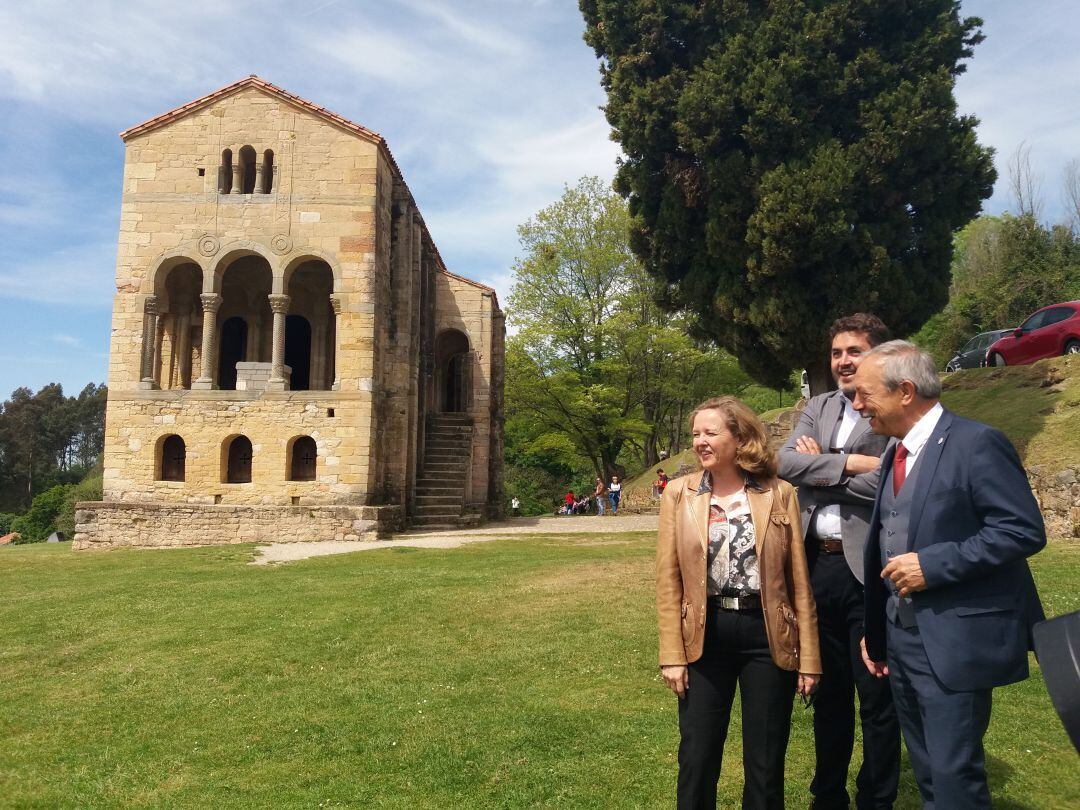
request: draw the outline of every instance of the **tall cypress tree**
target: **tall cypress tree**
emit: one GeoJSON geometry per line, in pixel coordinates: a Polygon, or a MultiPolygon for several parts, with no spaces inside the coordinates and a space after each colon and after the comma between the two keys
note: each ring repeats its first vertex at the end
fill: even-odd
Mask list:
{"type": "Polygon", "coordinates": [[[807,367],[816,390],[827,385],[826,330],[833,318],[859,310],[877,313],[899,336],[913,331],[947,302],[953,233],[976,215],[996,180],[991,150],[976,142],[976,118],[957,115],[953,85],[981,37],[979,18],[960,18],[957,0],[579,0],[587,25],[586,40],[601,58],[602,82],[608,94],[607,116],[626,155],[617,172],[616,188],[630,200],[633,249],[649,270],[667,283],[667,304],[693,312],[698,329],[738,356],[745,369],[765,384],[778,385],[794,367],[807,367]]]}

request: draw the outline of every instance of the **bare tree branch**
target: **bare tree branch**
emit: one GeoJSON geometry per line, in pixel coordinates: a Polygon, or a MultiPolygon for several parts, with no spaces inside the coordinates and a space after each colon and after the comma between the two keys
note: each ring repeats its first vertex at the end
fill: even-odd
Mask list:
{"type": "Polygon", "coordinates": [[[1080,231],[1080,159],[1073,159],[1066,164],[1063,175],[1063,195],[1070,226],[1076,231],[1080,231]]]}
{"type": "Polygon", "coordinates": [[[1007,165],[1010,188],[1018,215],[1031,217],[1038,221],[1041,216],[1043,207],[1042,192],[1043,178],[1032,170],[1030,160],[1031,147],[1022,141],[1009,159],[1007,165]]]}

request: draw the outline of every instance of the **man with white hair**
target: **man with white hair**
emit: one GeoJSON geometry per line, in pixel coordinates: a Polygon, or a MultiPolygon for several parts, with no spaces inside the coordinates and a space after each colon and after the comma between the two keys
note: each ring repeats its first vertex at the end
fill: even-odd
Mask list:
{"type": "Polygon", "coordinates": [[[882,457],[882,471],[865,550],[865,618],[864,661],[873,675],[889,677],[900,724],[925,808],[956,810],[991,807],[982,740],[990,720],[992,688],[1027,678],[1032,625],[1045,617],[1025,558],[1044,548],[1046,540],[1042,518],[1016,451],[1001,431],[947,412],[939,402],[941,387],[932,358],[907,341],[889,341],[866,354],[856,373],[854,405],[875,432],[896,438],[882,457]]]}

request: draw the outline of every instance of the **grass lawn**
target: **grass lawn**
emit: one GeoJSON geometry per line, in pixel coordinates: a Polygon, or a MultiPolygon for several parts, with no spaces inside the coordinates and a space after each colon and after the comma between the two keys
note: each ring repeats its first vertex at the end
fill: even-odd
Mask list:
{"type": "MultiPolygon", "coordinates": [[[[672,807],[677,739],[674,699],[657,677],[652,581],[653,537],[629,535],[500,540],[447,551],[392,549],[319,558],[279,567],[250,567],[251,546],[73,554],[66,545],[23,546],[0,551],[0,805],[7,807],[672,807]]],[[[1037,674],[1030,681],[997,691],[988,747],[996,807],[1045,809],[1080,807],[1077,760],[1037,674]]],[[[1056,545],[1032,561],[1049,614],[1079,609],[1080,545],[1056,545]]],[[[788,757],[788,805],[805,807],[813,757],[809,714],[799,704],[788,757]]],[[[741,778],[738,722],[733,727],[721,785],[721,807],[738,807],[741,778]]],[[[900,808],[918,807],[910,770],[905,770],[900,808]]]]}

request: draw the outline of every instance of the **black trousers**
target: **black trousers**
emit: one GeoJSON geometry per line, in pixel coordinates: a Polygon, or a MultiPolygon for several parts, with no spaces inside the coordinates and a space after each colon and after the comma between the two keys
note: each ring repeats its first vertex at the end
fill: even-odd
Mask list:
{"type": "Polygon", "coordinates": [[[679,723],[681,735],[677,799],[679,810],[715,809],[716,792],[736,685],[741,696],[744,780],[742,807],[754,810],[782,810],[784,806],[784,766],[797,673],[779,669],[771,659],[762,611],[722,611],[710,599],[707,612],[703,656],[689,666],[689,692],[679,703],[679,723]]]}
{"type": "Polygon", "coordinates": [[[900,731],[888,678],[874,678],[867,670],[861,659],[860,642],[864,632],[864,588],[851,572],[843,554],[824,554],[810,555],[812,589],[816,599],[823,674],[815,699],[814,727],[816,759],[815,775],[811,784],[814,810],[846,810],[849,806],[847,776],[854,745],[855,693],[859,695],[859,715],[863,736],[863,759],[856,781],[856,807],[860,810],[889,810],[896,799],[900,765],[900,731]]]}

